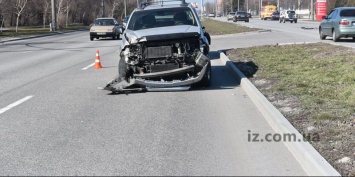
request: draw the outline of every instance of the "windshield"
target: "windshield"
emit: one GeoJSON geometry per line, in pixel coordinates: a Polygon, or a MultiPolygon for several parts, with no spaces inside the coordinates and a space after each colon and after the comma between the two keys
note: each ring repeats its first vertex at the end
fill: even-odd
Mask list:
{"type": "Polygon", "coordinates": [[[237,14],[248,14],[245,12],[237,12],[237,14]]]}
{"type": "Polygon", "coordinates": [[[164,27],[182,25],[188,25],[197,26],[197,22],[194,16],[192,11],[188,8],[166,8],[162,9],[151,10],[141,11],[137,11],[134,13],[132,15],[127,29],[134,30],[139,30],[151,28],[164,27]]]}
{"type": "Polygon", "coordinates": [[[96,19],[94,23],[96,27],[97,26],[114,26],[115,24],[114,20],[112,19],[96,19]]]}

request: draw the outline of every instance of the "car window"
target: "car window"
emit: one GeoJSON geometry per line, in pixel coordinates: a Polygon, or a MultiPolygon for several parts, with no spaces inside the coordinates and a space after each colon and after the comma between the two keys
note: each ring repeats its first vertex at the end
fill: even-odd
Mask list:
{"type": "Polygon", "coordinates": [[[180,25],[190,25],[197,26],[197,22],[190,8],[165,8],[163,9],[150,10],[142,11],[137,11],[131,15],[129,24],[128,25],[128,29],[133,30],[138,30],[150,28],[164,27],[180,25]]]}
{"type": "Polygon", "coordinates": [[[97,19],[97,21],[96,19],[94,23],[95,25],[96,26],[111,26],[115,25],[115,23],[113,19],[97,19]]]}
{"type": "Polygon", "coordinates": [[[355,17],[355,9],[348,9],[340,11],[340,16],[345,17],[355,17]]]}
{"type": "Polygon", "coordinates": [[[334,14],[335,14],[335,10],[333,10],[328,14],[327,18],[330,19],[331,19],[334,14]]]}
{"type": "Polygon", "coordinates": [[[237,12],[237,14],[246,14],[246,12],[237,12]]]}

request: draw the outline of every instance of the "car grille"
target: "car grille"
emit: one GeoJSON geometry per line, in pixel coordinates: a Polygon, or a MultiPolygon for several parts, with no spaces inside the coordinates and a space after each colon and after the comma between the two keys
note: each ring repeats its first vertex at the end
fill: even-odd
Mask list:
{"type": "Polygon", "coordinates": [[[170,46],[162,46],[158,47],[147,47],[146,50],[146,58],[151,59],[164,58],[171,57],[172,55],[172,47],[170,46]]]}

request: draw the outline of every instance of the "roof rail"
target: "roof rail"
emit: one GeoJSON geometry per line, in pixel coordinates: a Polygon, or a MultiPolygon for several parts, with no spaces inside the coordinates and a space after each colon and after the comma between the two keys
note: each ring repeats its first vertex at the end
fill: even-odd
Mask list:
{"type": "Polygon", "coordinates": [[[140,7],[138,8],[144,9],[146,6],[151,5],[159,5],[164,6],[164,3],[167,2],[181,2],[181,6],[186,6],[189,4],[185,2],[187,1],[185,0],[155,0],[151,2],[149,2],[146,0],[145,2],[141,2],[140,5],[140,7]]]}

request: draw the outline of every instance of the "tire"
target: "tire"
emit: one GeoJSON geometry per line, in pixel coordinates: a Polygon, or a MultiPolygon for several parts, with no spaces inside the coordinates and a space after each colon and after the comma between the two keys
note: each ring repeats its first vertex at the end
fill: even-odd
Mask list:
{"type": "Polygon", "coordinates": [[[291,23],[293,23],[292,19],[290,22],[291,23]]]}
{"type": "Polygon", "coordinates": [[[209,87],[211,84],[212,78],[211,63],[209,62],[207,66],[207,68],[205,74],[199,84],[199,86],[205,87],[209,87]]]}
{"type": "Polygon", "coordinates": [[[295,23],[297,23],[297,20],[295,20],[295,23]]]}
{"type": "Polygon", "coordinates": [[[352,40],[355,41],[355,37],[352,37],[352,40]]]}
{"type": "Polygon", "coordinates": [[[90,41],[93,41],[95,39],[92,37],[90,37],[90,41]]]}
{"type": "Polygon", "coordinates": [[[112,35],[112,40],[116,40],[116,35],[114,35],[113,37],[112,35]]]}
{"type": "Polygon", "coordinates": [[[249,22],[249,20],[248,20],[244,22],[249,22]]]}
{"type": "Polygon", "coordinates": [[[326,39],[326,35],[324,35],[322,30],[323,29],[319,28],[319,32],[320,38],[321,40],[325,40],[326,39]]]}
{"type": "Polygon", "coordinates": [[[336,33],[334,29],[333,30],[332,34],[334,35],[332,35],[333,39],[334,42],[338,42],[339,40],[339,39],[336,35],[336,33]]]}
{"type": "Polygon", "coordinates": [[[120,38],[120,34],[117,34],[117,35],[116,39],[119,40],[120,38]]]}

